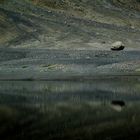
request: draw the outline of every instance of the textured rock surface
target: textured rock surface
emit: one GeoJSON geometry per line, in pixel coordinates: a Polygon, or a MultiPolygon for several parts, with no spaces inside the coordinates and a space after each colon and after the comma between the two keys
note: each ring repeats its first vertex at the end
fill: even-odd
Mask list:
{"type": "Polygon", "coordinates": [[[90,75],[94,76],[97,74],[116,75],[128,75],[128,73],[135,75],[139,75],[140,61],[140,12],[139,6],[140,2],[135,0],[94,0],[41,0],[2,0],[0,3],[0,48],[1,46],[0,55],[1,60],[0,67],[0,78],[3,79],[47,79],[72,78],[77,76],[81,77],[81,76],[85,77],[90,75]],[[127,46],[123,53],[109,51],[112,43],[116,42],[118,40],[127,46]],[[53,51],[48,49],[57,49],[53,51]]]}
{"type": "Polygon", "coordinates": [[[32,0],[0,0],[0,47],[7,47],[5,46],[22,48],[24,47],[29,48],[59,48],[78,49],[76,48],[85,49],[98,49],[102,50],[105,49],[109,49],[110,45],[117,40],[123,41],[129,48],[134,49],[139,49],[140,39],[140,2],[136,0],[92,0],[94,1],[88,0],[32,0]]]}

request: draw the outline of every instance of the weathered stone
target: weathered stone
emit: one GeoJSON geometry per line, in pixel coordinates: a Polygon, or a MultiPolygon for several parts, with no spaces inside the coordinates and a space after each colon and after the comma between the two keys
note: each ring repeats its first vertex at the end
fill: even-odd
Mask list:
{"type": "Polygon", "coordinates": [[[125,46],[121,41],[117,41],[115,42],[111,45],[111,47],[112,45],[111,50],[118,51],[122,50],[126,47],[125,46]]]}

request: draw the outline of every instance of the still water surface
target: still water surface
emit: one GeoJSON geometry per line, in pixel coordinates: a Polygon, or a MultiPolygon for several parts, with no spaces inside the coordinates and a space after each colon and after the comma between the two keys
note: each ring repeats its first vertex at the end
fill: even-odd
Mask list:
{"type": "Polygon", "coordinates": [[[53,140],[57,139],[70,140],[108,140],[131,139],[140,139],[140,78],[131,78],[119,79],[106,79],[90,81],[55,81],[51,82],[41,81],[1,81],[0,84],[0,139],[7,140],[53,140]]]}

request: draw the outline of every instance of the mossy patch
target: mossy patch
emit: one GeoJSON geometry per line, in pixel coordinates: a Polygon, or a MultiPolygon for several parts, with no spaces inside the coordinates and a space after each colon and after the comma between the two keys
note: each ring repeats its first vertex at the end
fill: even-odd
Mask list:
{"type": "Polygon", "coordinates": [[[7,0],[0,0],[0,3],[3,3],[7,0]]]}
{"type": "Polygon", "coordinates": [[[64,66],[59,64],[47,64],[49,65],[44,64],[40,66],[42,67],[40,71],[40,72],[49,70],[53,71],[51,70],[58,70],[63,69],[64,66]]]}
{"type": "Polygon", "coordinates": [[[115,3],[119,5],[119,6],[123,6],[123,7],[136,10],[140,11],[140,1],[138,0],[113,0],[114,2],[115,3]]]}
{"type": "Polygon", "coordinates": [[[50,8],[57,9],[66,9],[64,8],[68,7],[68,3],[66,1],[60,0],[49,0],[45,1],[39,0],[29,0],[31,1],[35,4],[42,6],[46,6],[50,8]]]}
{"type": "Polygon", "coordinates": [[[134,71],[139,72],[140,72],[140,68],[139,68],[134,71]]]}

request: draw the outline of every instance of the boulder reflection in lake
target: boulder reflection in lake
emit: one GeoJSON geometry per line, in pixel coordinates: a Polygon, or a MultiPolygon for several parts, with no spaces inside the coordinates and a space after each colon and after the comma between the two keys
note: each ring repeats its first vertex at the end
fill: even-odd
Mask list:
{"type": "Polygon", "coordinates": [[[83,140],[87,139],[96,140],[109,140],[132,139],[140,139],[140,86],[139,79],[124,79],[97,80],[84,82],[59,82],[38,82],[32,81],[28,82],[24,81],[23,82],[17,81],[6,81],[0,82],[0,139],[7,140],[52,140],[56,139],[73,140],[83,140]],[[119,107],[112,104],[112,101],[122,102],[126,105],[119,107]]]}

